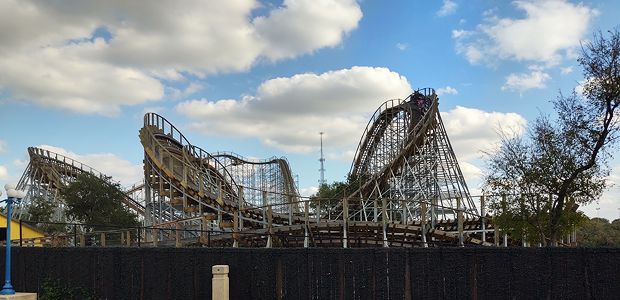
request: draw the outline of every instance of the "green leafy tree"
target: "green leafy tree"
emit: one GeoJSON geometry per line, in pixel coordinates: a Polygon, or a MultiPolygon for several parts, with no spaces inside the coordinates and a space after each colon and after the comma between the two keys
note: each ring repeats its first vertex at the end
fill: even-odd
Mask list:
{"type": "Polygon", "coordinates": [[[66,233],[66,226],[63,224],[54,224],[54,219],[53,217],[56,212],[57,204],[43,197],[37,196],[33,198],[28,206],[28,216],[29,221],[38,222],[34,225],[38,228],[49,234],[53,235],[62,233],[66,233]]]}
{"type": "Polygon", "coordinates": [[[330,184],[324,184],[320,186],[318,191],[314,195],[310,197],[310,206],[316,209],[320,205],[322,215],[327,216],[336,208],[339,206],[343,199],[356,190],[360,185],[361,180],[349,178],[346,182],[335,181],[330,184]]]}
{"type": "Polygon", "coordinates": [[[591,247],[620,247],[620,219],[616,219],[611,224],[607,219],[601,218],[593,218],[585,221],[582,226],[578,229],[577,235],[578,239],[578,243],[580,246],[591,247]]]}
{"type": "Polygon", "coordinates": [[[617,108],[620,104],[620,31],[616,29],[606,37],[600,32],[595,33],[593,39],[582,47],[582,53],[578,60],[583,69],[583,74],[586,79],[581,93],[574,92],[567,96],[561,94],[553,101],[557,117],[541,116],[534,122],[527,137],[504,137],[500,149],[489,157],[489,172],[485,181],[486,190],[495,194],[506,194],[505,201],[493,197],[489,204],[496,210],[499,225],[531,236],[536,235],[538,240],[549,245],[556,245],[560,237],[583,219],[577,211],[578,206],[590,203],[599,198],[606,187],[605,177],[609,174],[608,161],[611,157],[613,145],[618,138],[620,126],[617,108]]]}
{"type": "Polygon", "coordinates": [[[347,184],[343,182],[334,182],[330,184],[322,184],[316,194],[310,197],[310,207],[317,209],[320,205],[321,215],[327,216],[333,208],[337,206],[346,194],[347,188],[347,184]]]}
{"type": "Polygon", "coordinates": [[[89,174],[81,174],[61,192],[67,206],[66,211],[67,216],[73,220],[87,224],[93,224],[84,226],[86,231],[112,229],[120,227],[134,227],[139,225],[136,215],[121,203],[125,197],[118,184],[110,184],[99,178],[89,174]],[[97,225],[112,225],[110,226],[95,226],[97,225]]]}

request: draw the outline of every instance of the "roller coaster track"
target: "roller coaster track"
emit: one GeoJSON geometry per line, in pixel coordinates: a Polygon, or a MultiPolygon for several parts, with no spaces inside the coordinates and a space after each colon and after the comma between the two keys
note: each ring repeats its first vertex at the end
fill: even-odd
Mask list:
{"type": "MultiPolygon", "coordinates": [[[[406,98],[386,101],[374,113],[361,137],[349,174],[349,187],[354,190],[334,205],[324,199],[304,200],[298,193],[288,161],[284,158],[252,159],[229,152],[209,152],[190,143],[177,127],[158,114],[146,113],[139,135],[144,152],[144,183],[135,185],[125,190],[124,204],[142,215],[145,228],[145,241],[163,244],[184,241],[218,246],[347,247],[387,246],[410,247],[426,245],[457,244],[458,239],[466,243],[490,245],[487,241],[478,239],[477,233],[495,228],[478,215],[444,128],[438,108],[438,98],[433,89],[423,89],[415,92],[406,98]],[[208,240],[203,239],[205,231],[210,233],[208,240]]],[[[29,148],[30,162],[17,187],[28,190],[28,198],[42,196],[58,203],[60,216],[63,206],[59,191],[80,174],[89,173],[114,186],[110,178],[88,166],[69,158],[43,149],[29,148]]],[[[15,213],[24,213],[23,207],[15,213]]]]}
{"type": "MultiPolygon", "coordinates": [[[[64,204],[61,194],[62,189],[75,180],[81,174],[89,174],[102,180],[105,184],[116,187],[119,186],[111,178],[91,167],[66,156],[44,149],[33,147],[27,148],[30,160],[16,187],[20,189],[27,191],[27,197],[14,209],[14,216],[17,218],[23,218],[27,212],[28,205],[34,197],[41,197],[56,204],[57,209],[54,216],[55,221],[64,221],[64,204]]],[[[123,204],[140,215],[144,214],[144,206],[138,201],[129,196],[129,194],[124,192],[123,204]]]]}
{"type": "Polygon", "coordinates": [[[145,153],[145,188],[146,208],[145,219],[147,225],[157,226],[169,224],[176,221],[183,224],[184,229],[215,229],[232,227],[231,223],[236,217],[240,218],[240,227],[260,228],[267,223],[265,212],[256,206],[272,205],[280,208],[273,213],[273,223],[280,224],[287,222],[303,223],[299,216],[293,217],[293,213],[298,209],[293,203],[297,197],[288,163],[285,159],[257,160],[247,159],[231,153],[221,153],[214,155],[190,143],[184,135],[172,124],[160,115],[149,113],[144,116],[144,125],[139,134],[145,153]],[[204,217],[211,221],[205,225],[204,217]]]}
{"type": "MultiPolygon", "coordinates": [[[[457,240],[457,215],[465,214],[461,227],[472,232],[479,229],[480,220],[475,218],[477,214],[444,129],[438,110],[438,100],[433,90],[424,88],[404,99],[386,101],[373,115],[360,141],[349,176],[359,187],[334,208],[300,199],[288,163],[285,158],[251,159],[229,152],[208,152],[191,144],[177,128],[162,116],[152,113],[145,114],[144,126],[140,131],[140,139],[144,149],[146,209],[145,218],[147,225],[162,228],[175,224],[177,229],[210,230],[219,233],[210,236],[210,244],[224,246],[236,245],[253,246],[316,246],[327,247],[389,245],[410,247],[424,245],[427,241],[453,243],[457,240]]],[[[489,244],[466,234],[463,242],[489,244]]],[[[180,238],[190,240],[197,238],[190,234],[180,238]]]]}
{"type": "Polygon", "coordinates": [[[423,89],[415,92],[403,100],[387,100],[374,113],[365,129],[357,149],[349,174],[350,180],[356,183],[356,188],[348,197],[352,199],[362,199],[361,203],[362,207],[356,207],[358,214],[368,215],[369,202],[363,199],[392,198],[388,205],[394,220],[406,223],[421,219],[421,202],[427,204],[431,209],[426,212],[434,224],[439,219],[456,219],[457,211],[463,211],[466,217],[474,218],[477,214],[476,207],[471,197],[442,122],[438,107],[438,98],[433,89],[423,89]]]}
{"type": "Polygon", "coordinates": [[[212,155],[220,161],[224,166],[233,176],[236,182],[248,188],[244,195],[248,201],[252,201],[252,205],[259,206],[267,204],[276,204],[274,211],[277,213],[287,213],[288,208],[286,204],[290,204],[293,213],[299,213],[299,195],[293,177],[288,160],[284,157],[280,158],[273,157],[268,159],[254,159],[246,158],[231,152],[217,152],[212,155]],[[264,196],[272,199],[262,199],[264,196]]]}

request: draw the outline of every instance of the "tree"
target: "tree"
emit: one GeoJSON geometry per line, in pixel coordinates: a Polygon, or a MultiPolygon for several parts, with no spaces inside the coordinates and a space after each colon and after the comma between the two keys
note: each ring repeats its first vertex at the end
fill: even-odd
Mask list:
{"type": "Polygon", "coordinates": [[[347,192],[348,183],[340,182],[334,182],[330,184],[322,184],[316,194],[310,197],[310,206],[315,209],[320,206],[320,213],[325,216],[329,215],[331,210],[338,205],[345,196],[347,192]]]}
{"type": "Polygon", "coordinates": [[[485,180],[485,188],[490,192],[507,196],[495,198],[490,203],[498,215],[497,222],[504,228],[518,229],[518,233],[527,235],[549,245],[556,245],[561,235],[566,233],[576,224],[584,219],[576,210],[581,205],[587,204],[599,198],[606,187],[605,177],[609,174],[608,161],[617,138],[620,125],[617,108],[620,104],[620,32],[617,27],[606,37],[600,32],[595,33],[592,40],[584,44],[578,62],[582,66],[585,82],[581,93],[574,92],[567,96],[560,94],[553,103],[557,116],[554,120],[550,116],[542,115],[536,119],[527,137],[508,137],[504,135],[499,150],[488,158],[489,172],[485,180]]]}
{"type": "Polygon", "coordinates": [[[28,206],[27,212],[29,216],[27,220],[37,222],[35,226],[40,229],[49,234],[66,233],[66,226],[63,224],[53,224],[55,220],[53,217],[56,212],[57,204],[52,202],[45,198],[40,196],[35,196],[31,201],[28,206]]]}
{"type": "Polygon", "coordinates": [[[85,173],[78,176],[75,181],[69,184],[66,188],[61,191],[66,205],[66,213],[68,217],[77,222],[85,223],[84,228],[87,232],[94,229],[99,230],[134,227],[139,225],[136,215],[121,203],[125,197],[118,184],[111,184],[98,177],[85,173]],[[98,225],[110,225],[108,226],[96,226],[98,225]]]}
{"type": "Polygon", "coordinates": [[[577,233],[578,239],[578,243],[580,246],[593,247],[620,247],[620,219],[616,219],[611,224],[607,219],[601,218],[593,218],[585,221],[583,225],[579,228],[577,233]]]}
{"type": "Polygon", "coordinates": [[[341,182],[337,181],[330,184],[322,184],[316,194],[310,197],[310,206],[313,208],[317,208],[320,202],[321,210],[321,214],[325,216],[329,215],[333,209],[338,207],[342,201],[342,199],[346,197],[357,189],[361,185],[361,180],[350,178],[345,182],[341,182]]]}

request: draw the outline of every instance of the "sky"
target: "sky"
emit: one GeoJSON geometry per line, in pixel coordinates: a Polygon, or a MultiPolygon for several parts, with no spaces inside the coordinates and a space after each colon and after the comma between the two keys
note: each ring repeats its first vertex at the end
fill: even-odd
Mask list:
{"type": "MultiPolygon", "coordinates": [[[[527,125],[541,114],[552,114],[551,102],[560,92],[569,93],[584,79],[576,61],[582,41],[587,41],[595,30],[608,30],[620,25],[620,2],[612,0],[593,1],[543,0],[537,1],[451,0],[436,1],[320,0],[290,0],[170,1],[154,4],[150,1],[58,1],[0,0],[0,117],[4,125],[0,135],[0,183],[17,182],[28,162],[27,146],[43,147],[86,163],[128,186],[141,180],[143,152],[138,136],[145,112],[157,112],[181,129],[192,143],[210,152],[232,151],[247,157],[261,158],[286,156],[299,180],[300,191],[306,196],[317,190],[319,174],[319,132],[324,132],[326,181],[344,181],[360,138],[371,114],[386,99],[403,98],[418,88],[433,87],[439,95],[443,121],[472,194],[478,194],[485,167],[484,152],[496,150],[500,131],[525,134],[527,125]]],[[[610,188],[599,201],[581,209],[589,215],[615,219],[620,217],[620,159],[611,161],[610,188]]]]}

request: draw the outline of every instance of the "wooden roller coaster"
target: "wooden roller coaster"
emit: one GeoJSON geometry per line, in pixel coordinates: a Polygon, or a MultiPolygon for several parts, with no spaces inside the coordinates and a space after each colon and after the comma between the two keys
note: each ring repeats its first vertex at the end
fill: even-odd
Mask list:
{"type": "MultiPolygon", "coordinates": [[[[488,245],[494,228],[486,218],[481,218],[469,192],[444,128],[438,108],[438,98],[433,89],[423,89],[415,92],[403,100],[388,100],[373,115],[362,136],[349,175],[354,191],[334,203],[333,199],[307,198],[300,196],[288,162],[285,158],[249,159],[230,152],[209,152],[190,143],[177,127],[158,114],[146,113],[139,137],[144,150],[144,184],[126,192],[142,191],[139,201],[128,195],[123,203],[141,215],[145,226],[139,238],[145,242],[218,246],[271,247],[415,247],[447,245],[488,245]]],[[[63,200],[58,198],[58,191],[80,173],[87,172],[111,183],[110,178],[79,162],[43,149],[29,148],[31,161],[19,184],[32,196],[43,195],[57,202],[61,211],[63,200]]]]}

